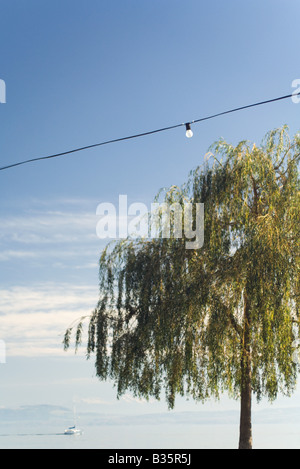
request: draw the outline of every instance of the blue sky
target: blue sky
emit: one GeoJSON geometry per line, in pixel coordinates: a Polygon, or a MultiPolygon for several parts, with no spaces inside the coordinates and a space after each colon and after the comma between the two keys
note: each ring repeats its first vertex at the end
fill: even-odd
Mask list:
{"type": "MultiPolygon", "coordinates": [[[[2,0],[1,5],[0,28],[0,78],[6,82],[6,104],[0,104],[0,166],[23,160],[69,150],[78,147],[188,121],[233,108],[292,93],[292,81],[300,78],[298,54],[300,6],[298,0],[237,1],[121,0],[101,1],[57,0],[2,0]]],[[[0,407],[36,403],[68,404],[75,394],[79,402],[98,404],[100,410],[110,401],[110,408],[118,412],[122,409],[165,409],[164,405],[136,403],[129,397],[118,403],[110,386],[95,379],[92,364],[61,350],[61,334],[73,319],[90,312],[98,301],[98,258],[105,243],[96,237],[96,206],[102,202],[117,202],[119,194],[127,194],[129,201],[150,203],[160,188],[183,183],[191,169],[201,163],[211,143],[222,137],[234,144],[244,138],[259,143],[268,130],[288,124],[292,135],[300,129],[300,105],[288,100],[233,114],[195,125],[193,139],[186,139],[183,128],[11,169],[0,173],[0,339],[6,341],[8,363],[0,365],[1,380],[0,407]]],[[[228,403],[225,398],[217,407],[227,409],[228,403]]],[[[288,403],[300,403],[296,394],[288,403]]],[[[178,408],[187,408],[182,400],[178,408]]]]}

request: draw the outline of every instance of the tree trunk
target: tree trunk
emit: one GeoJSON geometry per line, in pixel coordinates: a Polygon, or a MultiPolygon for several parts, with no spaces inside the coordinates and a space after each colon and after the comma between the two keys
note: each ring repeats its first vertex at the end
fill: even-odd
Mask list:
{"type": "Polygon", "coordinates": [[[252,396],[251,387],[251,368],[246,364],[242,372],[243,376],[241,394],[240,424],[240,432],[239,449],[252,449],[252,430],[251,407],[251,400],[252,396]]]}
{"type": "Polygon", "coordinates": [[[251,339],[250,316],[246,293],[244,297],[245,302],[244,307],[244,325],[242,345],[241,372],[241,399],[240,422],[240,430],[239,449],[252,449],[252,426],[251,409],[252,397],[251,374],[251,345],[250,343],[251,339]]]}

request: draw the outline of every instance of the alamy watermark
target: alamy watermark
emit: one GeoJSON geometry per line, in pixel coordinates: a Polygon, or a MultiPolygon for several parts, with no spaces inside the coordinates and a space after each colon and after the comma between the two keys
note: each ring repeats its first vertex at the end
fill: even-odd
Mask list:
{"type": "Polygon", "coordinates": [[[6,84],[4,80],[0,79],[0,103],[5,104],[6,102],[6,84]]]}
{"type": "Polygon", "coordinates": [[[293,103],[298,104],[300,103],[300,79],[294,79],[292,83],[292,88],[296,88],[297,89],[293,92],[292,99],[293,103]]]}
{"type": "Polygon", "coordinates": [[[184,237],[186,240],[186,249],[200,249],[204,243],[204,204],[200,203],[183,203],[175,202],[171,204],[163,203],[152,203],[149,211],[147,204],[135,202],[128,206],[127,195],[119,195],[119,202],[118,211],[114,204],[109,202],[101,203],[97,206],[96,214],[101,216],[96,228],[97,236],[101,239],[124,239],[128,237],[135,238],[146,238],[150,239],[161,238],[170,238],[179,239],[184,237]]]}
{"type": "Polygon", "coordinates": [[[0,340],[0,364],[5,364],[6,362],[6,345],[4,341],[2,340],[0,340]]]}

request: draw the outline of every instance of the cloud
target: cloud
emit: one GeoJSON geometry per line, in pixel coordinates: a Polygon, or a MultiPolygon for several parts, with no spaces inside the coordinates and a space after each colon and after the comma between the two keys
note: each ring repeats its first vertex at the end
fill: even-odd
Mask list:
{"type": "Polygon", "coordinates": [[[74,320],[89,314],[94,308],[98,300],[97,270],[99,256],[107,241],[97,239],[96,226],[98,218],[96,214],[97,201],[85,199],[51,199],[41,200],[20,201],[1,209],[0,220],[0,340],[4,340],[6,344],[7,356],[25,356],[58,355],[62,354],[62,341],[65,330],[74,320]],[[90,272],[92,281],[89,286],[87,276],[90,272]],[[63,283],[58,282],[63,278],[68,280],[63,283]],[[95,285],[92,276],[95,269],[95,285]],[[38,284],[37,279],[44,280],[38,284]]]}
{"type": "Polygon", "coordinates": [[[93,201],[83,201],[76,204],[66,200],[58,201],[50,201],[35,201],[31,204],[29,209],[21,205],[9,208],[9,212],[3,213],[0,216],[1,229],[0,234],[0,250],[5,253],[0,257],[0,261],[8,258],[12,258],[17,252],[24,253],[28,256],[45,251],[45,245],[56,251],[74,250],[79,246],[88,245],[93,248],[103,246],[103,242],[98,239],[96,231],[97,222],[99,217],[96,214],[97,204],[93,201]]]}
{"type": "Polygon", "coordinates": [[[89,397],[91,398],[82,398],[78,400],[80,403],[84,403],[90,405],[113,405],[116,403],[113,401],[104,400],[100,398],[89,397]]]}
{"type": "Polygon", "coordinates": [[[20,271],[23,265],[28,272],[29,267],[38,268],[45,272],[45,263],[52,269],[90,270],[98,267],[97,261],[103,248],[107,245],[107,240],[100,240],[97,236],[96,229],[98,218],[96,214],[97,205],[94,201],[51,200],[47,201],[34,201],[29,209],[23,206],[10,207],[9,212],[0,215],[0,262],[9,265],[11,272],[14,265],[20,271]]]}
{"type": "Polygon", "coordinates": [[[28,212],[24,212],[20,215],[7,215],[1,217],[1,223],[0,242],[12,242],[20,244],[31,244],[35,245],[42,244],[51,244],[93,241],[97,241],[96,224],[98,219],[95,213],[87,212],[53,211],[42,212],[37,210],[28,212]]]}
{"type": "Polygon", "coordinates": [[[0,262],[7,261],[14,259],[23,259],[34,258],[38,257],[36,252],[19,250],[5,250],[7,251],[0,252],[0,262]]]}
{"type": "Polygon", "coordinates": [[[154,403],[155,401],[154,399],[150,399],[148,402],[146,399],[142,398],[138,398],[131,395],[127,393],[120,398],[124,401],[128,403],[132,403],[145,404],[154,403]]]}
{"type": "Polygon", "coordinates": [[[64,353],[62,343],[64,332],[73,322],[91,313],[97,303],[98,293],[96,286],[65,284],[45,283],[29,287],[17,286],[0,290],[0,339],[5,341],[7,357],[12,356],[37,356],[46,355],[59,356],[64,353]]]}

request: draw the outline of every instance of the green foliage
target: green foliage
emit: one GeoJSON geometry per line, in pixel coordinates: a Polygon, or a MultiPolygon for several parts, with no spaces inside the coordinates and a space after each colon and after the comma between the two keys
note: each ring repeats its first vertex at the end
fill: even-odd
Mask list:
{"type": "MultiPolygon", "coordinates": [[[[205,204],[205,242],[201,250],[186,250],[184,239],[123,240],[105,249],[100,260],[100,300],[89,321],[87,355],[95,354],[96,370],[99,379],[110,379],[117,385],[118,397],[129,389],[137,396],[159,399],[163,388],[170,408],[174,406],[176,395],[188,395],[201,402],[211,396],[219,397],[224,390],[237,399],[240,395],[242,382],[242,361],[247,357],[251,362],[251,387],[259,400],[263,395],[274,400],[279,392],[291,393],[295,387],[297,369],[292,359],[293,341],[299,336],[299,266],[300,186],[298,169],[300,150],[300,134],[290,141],[287,127],[268,133],[260,148],[245,141],[234,147],[222,140],[215,144],[205,165],[192,171],[186,184],[181,188],[173,187],[164,194],[164,201],[170,203],[200,202],[205,204]],[[246,345],[245,332],[246,325],[248,332],[246,345]]],[[[76,332],[76,345],[80,343],[82,328],[82,322],[76,332]]],[[[65,335],[65,348],[69,348],[71,329],[65,335]]]]}

